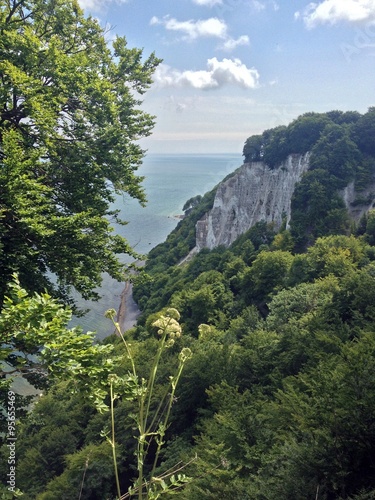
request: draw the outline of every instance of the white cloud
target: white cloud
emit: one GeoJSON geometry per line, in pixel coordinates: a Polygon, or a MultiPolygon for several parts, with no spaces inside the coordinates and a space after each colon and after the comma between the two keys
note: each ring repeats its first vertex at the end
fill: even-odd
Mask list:
{"type": "Polygon", "coordinates": [[[224,2],[221,0],[193,0],[193,4],[194,3],[198,5],[208,6],[211,7],[215,5],[220,5],[224,2]]]}
{"type": "Polygon", "coordinates": [[[163,25],[168,30],[183,33],[183,40],[188,41],[196,40],[201,37],[210,37],[222,39],[224,41],[220,48],[226,51],[231,51],[241,45],[249,45],[250,41],[248,35],[242,35],[237,40],[230,37],[227,32],[227,24],[222,20],[215,17],[204,20],[197,20],[179,21],[174,18],[167,16],[161,19],[155,16],[150,19],[150,25],[163,25]]]}
{"type": "Polygon", "coordinates": [[[151,25],[162,24],[168,30],[181,32],[185,34],[185,38],[192,40],[202,37],[208,37],[227,38],[227,26],[225,22],[216,18],[211,18],[204,20],[200,20],[196,21],[192,20],[184,21],[179,21],[173,18],[165,17],[161,19],[154,16],[150,22],[151,25]]]}
{"type": "Polygon", "coordinates": [[[221,47],[223,50],[230,51],[234,50],[237,46],[245,45],[249,45],[250,43],[249,37],[246,35],[241,35],[237,40],[230,38],[229,38],[225,41],[221,47]]]}
{"type": "Polygon", "coordinates": [[[166,87],[170,86],[177,87],[191,87],[196,89],[205,90],[217,89],[227,85],[232,85],[247,89],[252,89],[257,87],[259,83],[259,72],[254,68],[249,68],[238,59],[224,59],[220,61],[215,57],[207,60],[207,70],[192,71],[190,70],[180,71],[172,68],[164,64],[159,65],[154,75],[154,80],[156,84],[162,87],[166,87]]]}
{"type": "Polygon", "coordinates": [[[312,28],[319,24],[327,23],[332,25],[341,21],[358,22],[371,20],[375,18],[375,0],[324,0],[323,2],[317,3],[310,3],[303,12],[299,11],[294,14],[296,19],[302,18],[307,28],[312,28]]]}
{"type": "Polygon", "coordinates": [[[247,35],[243,35],[236,39],[232,38],[227,38],[220,48],[229,52],[237,48],[238,46],[243,45],[250,45],[250,40],[248,36],[247,35]]]}

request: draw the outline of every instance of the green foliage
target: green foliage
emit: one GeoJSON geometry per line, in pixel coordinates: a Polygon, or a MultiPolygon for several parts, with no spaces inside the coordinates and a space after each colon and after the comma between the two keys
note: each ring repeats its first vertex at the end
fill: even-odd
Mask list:
{"type": "Polygon", "coordinates": [[[186,215],[191,212],[191,210],[201,202],[202,198],[202,196],[200,195],[196,195],[198,196],[195,196],[186,201],[184,205],[182,210],[185,212],[185,216],[186,215]]]}
{"type": "Polygon", "coordinates": [[[330,119],[329,114],[307,113],[294,120],[288,127],[288,139],[290,150],[294,153],[303,154],[310,151],[317,141],[319,140],[320,136],[328,123],[330,123],[330,119]]]}
{"type": "Polygon", "coordinates": [[[280,250],[276,250],[271,252],[263,251],[258,254],[251,267],[244,272],[241,285],[242,291],[247,302],[253,301],[259,305],[270,297],[270,294],[276,290],[286,285],[286,278],[293,260],[293,255],[289,252],[285,252],[280,250]]]}
{"type": "Polygon", "coordinates": [[[115,432],[115,401],[120,398],[136,402],[135,411],[132,415],[137,431],[135,438],[137,442],[136,456],[137,460],[137,479],[129,488],[125,498],[136,496],[141,500],[145,494],[148,499],[156,499],[163,495],[181,488],[190,479],[182,474],[175,475],[176,467],[165,472],[160,476],[156,477],[155,473],[162,447],[165,443],[165,437],[169,424],[170,415],[177,387],[185,364],[192,356],[191,348],[183,347],[178,355],[178,364],[175,372],[168,377],[169,381],[156,409],[152,407],[155,396],[155,384],[161,358],[165,351],[173,347],[176,340],[181,337],[182,329],[179,323],[180,315],[176,309],[168,308],[164,314],[160,313],[152,325],[160,338],[157,350],[153,358],[148,378],[141,378],[137,368],[135,356],[130,343],[123,335],[119,326],[114,320],[115,314],[114,310],[107,311],[106,316],[111,318],[123,343],[127,357],[131,367],[127,374],[120,377],[114,374],[109,378],[110,394],[111,428],[110,435],[106,435],[108,442],[111,446],[112,450],[117,492],[119,498],[122,498],[120,480],[117,463],[117,456],[115,432]],[[146,477],[146,469],[147,463],[150,459],[150,447],[156,448],[152,455],[149,477],[146,477]]]}
{"type": "MultiPolygon", "coordinates": [[[[179,270],[170,302],[180,307],[187,332],[194,336],[189,320],[208,322],[211,326],[201,326],[202,335],[194,341],[194,358],[181,380],[179,404],[173,429],[188,442],[196,435],[192,450],[198,457],[186,470],[193,479],[180,493],[181,498],[215,498],[219,495],[237,499],[280,498],[353,498],[362,491],[371,491],[373,467],[368,457],[374,450],[373,430],[367,415],[371,413],[373,388],[355,390],[346,386],[356,370],[353,356],[357,346],[366,359],[359,373],[358,384],[372,379],[373,354],[365,339],[373,337],[375,274],[373,270],[373,251],[364,237],[334,235],[318,238],[306,252],[296,255],[280,248],[282,241],[272,235],[265,247],[260,226],[244,236],[228,249],[205,250],[179,270]],[[219,286],[230,289],[232,297],[227,296],[225,306],[216,301],[219,286]],[[364,417],[365,424],[359,424],[350,435],[351,421],[356,422],[357,412],[364,417]]],[[[287,243],[289,237],[286,231],[283,236],[287,243]]],[[[174,286],[172,278],[167,286],[174,286]]]]}
{"type": "MultiPolygon", "coordinates": [[[[74,491],[83,498],[102,498],[112,494],[115,482],[118,498],[121,498],[121,483],[140,499],[146,491],[147,498],[157,498],[161,495],[180,489],[189,479],[176,466],[156,477],[156,468],[159,464],[160,452],[165,440],[176,389],[184,367],[192,354],[189,347],[183,346],[163,377],[162,385],[156,388],[159,375],[161,360],[181,336],[181,327],[178,322],[179,312],[170,308],[155,318],[152,327],[160,339],[156,344],[156,351],[148,354],[151,361],[151,369],[137,362],[139,346],[133,347],[115,324],[125,352],[112,356],[113,345],[99,346],[92,345],[92,335],[83,336],[84,342],[77,342],[76,330],[63,329],[58,318],[64,323],[69,313],[46,295],[42,305],[39,296],[31,298],[17,285],[12,285],[19,299],[17,304],[8,299],[9,305],[1,312],[4,325],[13,325],[13,333],[20,331],[25,345],[30,350],[32,335],[36,344],[43,338],[45,346],[36,362],[43,363],[57,379],[68,379],[68,383],[54,386],[50,393],[35,402],[31,416],[19,430],[17,436],[20,440],[17,458],[18,484],[29,498],[65,498],[72,495],[74,491]],[[117,465],[119,449],[115,436],[115,415],[122,415],[116,408],[127,406],[125,430],[133,434],[132,426],[137,425],[133,444],[130,448],[136,452],[138,479],[133,482],[132,475],[120,479],[117,465]],[[76,394],[88,396],[99,411],[110,408],[109,432],[103,431],[108,443],[100,442],[99,433],[94,434],[94,443],[85,443],[85,427],[94,410],[82,399],[72,400],[72,380],[76,394]],[[142,377],[148,371],[147,378],[142,377]]],[[[8,450],[5,442],[0,452],[6,458],[8,450]]],[[[116,311],[110,310],[106,315],[113,320],[116,311]]],[[[6,477],[5,458],[1,473],[6,477]]],[[[117,430],[125,424],[117,424],[117,430]]]]}
{"type": "Polygon", "coordinates": [[[125,38],[115,38],[112,50],[108,48],[103,30],[95,19],[85,17],[76,1],[31,0],[25,7],[24,2],[0,1],[0,72],[2,84],[0,91],[1,112],[0,127],[0,306],[6,292],[5,288],[14,272],[18,272],[22,285],[28,290],[41,292],[46,288],[68,300],[70,285],[86,298],[97,296],[93,289],[101,283],[101,274],[106,271],[114,278],[121,278],[123,269],[116,254],[133,252],[125,240],[113,234],[110,221],[113,192],[127,192],[144,203],[145,197],[140,184],[143,178],[134,175],[142,160],[143,151],[135,141],[141,137],[149,135],[153,125],[153,118],[139,109],[139,96],[151,85],[151,76],[159,61],[153,54],[143,62],[141,49],[128,49],[125,38]]]}
{"type": "Polygon", "coordinates": [[[262,160],[262,153],[263,139],[262,135],[255,135],[248,138],[245,143],[243,150],[244,160],[246,162],[254,162],[262,160]]]}
{"type": "MultiPolygon", "coordinates": [[[[284,387],[277,395],[277,402],[272,416],[277,427],[283,427],[287,421],[288,429],[283,440],[288,441],[294,446],[294,464],[290,463],[301,479],[311,479],[306,484],[311,484],[311,491],[306,491],[309,498],[313,496],[314,492],[319,484],[322,493],[332,497],[343,497],[361,488],[369,486],[367,482],[373,469],[368,455],[373,445],[373,424],[370,415],[373,410],[374,396],[371,374],[374,362],[373,335],[364,335],[357,342],[344,344],[337,356],[324,358],[317,366],[295,378],[287,379],[284,387]]],[[[285,465],[280,472],[285,476],[285,465]]],[[[276,466],[276,475],[281,468],[276,466]]]]}
{"type": "MultiPolygon", "coordinates": [[[[246,162],[257,161],[263,161],[271,168],[275,168],[291,154],[303,154],[311,152],[316,143],[320,140],[327,127],[336,127],[337,130],[348,131],[353,127],[353,135],[355,143],[368,144],[372,144],[371,127],[373,127],[373,108],[370,108],[367,114],[362,116],[356,112],[349,112],[333,111],[325,113],[305,113],[293,121],[287,126],[281,126],[265,131],[260,135],[255,135],[248,138],[245,142],[243,153],[246,162]],[[362,134],[361,141],[359,139],[362,134]]],[[[364,150],[370,152],[369,148],[364,150]]]]}
{"type": "Polygon", "coordinates": [[[280,126],[263,132],[263,134],[249,137],[246,141],[244,146],[243,153],[246,162],[257,161],[263,161],[271,168],[275,168],[291,154],[304,154],[311,151],[313,147],[319,140],[323,132],[327,125],[333,126],[333,124],[342,125],[356,123],[360,115],[355,113],[354,114],[338,112],[318,113],[307,113],[299,117],[287,126],[280,126]]]}
{"type": "MultiPolygon", "coordinates": [[[[298,187],[293,201],[291,231],[284,225],[276,235],[273,225],[258,223],[228,248],[207,249],[181,263],[182,254],[194,246],[194,225],[212,203],[214,191],[205,196],[164,242],[149,253],[146,267],[134,280],[134,293],[144,311],[137,328],[105,341],[114,371],[97,373],[91,365],[102,368],[107,365],[87,347],[90,358],[86,367],[80,358],[84,349],[75,337],[58,345],[81,362],[83,373],[68,368],[81,385],[93,372],[93,386],[82,384],[89,391],[107,381],[108,397],[101,392],[101,410],[108,406],[111,411],[99,414],[67,391],[62,383],[40,399],[28,417],[19,424],[19,458],[20,484],[38,498],[65,498],[82,494],[81,498],[102,498],[121,497],[155,498],[175,496],[189,500],[225,498],[243,500],[316,499],[368,499],[374,494],[375,413],[375,279],[374,218],[371,211],[363,220],[356,236],[348,236],[351,229],[338,190],[352,179],[359,186],[371,177],[373,158],[358,142],[355,130],[365,125],[360,114],[335,111],[324,114],[307,114],[290,124],[248,141],[248,155],[270,158],[275,167],[280,158],[276,156],[310,150],[312,166],[298,187]],[[116,471],[110,465],[110,452],[116,471]],[[76,347],[70,353],[69,342],[76,347]],[[41,460],[44,453],[50,463],[41,460]]],[[[47,329],[67,332],[47,311],[58,311],[48,298],[45,309],[25,295],[9,304],[8,331],[20,331],[19,342],[30,332],[38,338],[47,329]],[[35,316],[30,313],[35,304],[35,316]]],[[[62,352],[58,359],[71,366],[62,352]]],[[[47,361],[53,368],[55,359],[51,354],[47,361]]],[[[57,361],[56,374],[63,370],[57,361]]],[[[114,320],[114,310],[107,313],[114,320]]]]}
{"type": "Polygon", "coordinates": [[[49,482],[45,491],[37,496],[38,500],[62,500],[73,496],[85,500],[99,500],[112,497],[112,490],[111,486],[114,481],[113,465],[111,459],[110,447],[108,443],[104,442],[96,445],[90,445],[75,453],[67,454],[65,458],[66,462],[66,467],[63,473],[49,482]]]}
{"type": "MultiPolygon", "coordinates": [[[[355,188],[357,192],[366,191],[371,184],[375,171],[375,160],[374,156],[370,156],[364,155],[361,162],[358,164],[356,173],[355,184],[355,188]]],[[[363,204],[369,204],[372,200],[371,192],[369,197],[367,194],[363,204]]],[[[357,203],[358,198],[361,203],[361,195],[354,201],[357,203]]]]}
{"type": "Polygon", "coordinates": [[[346,208],[342,199],[335,191],[336,186],[332,185],[332,178],[325,170],[317,169],[319,170],[308,171],[304,176],[301,182],[297,185],[293,194],[292,201],[291,234],[295,242],[295,248],[300,251],[311,245],[317,237],[329,234],[345,234],[349,232],[349,221],[346,208]]]}
{"type": "MultiPolygon", "coordinates": [[[[27,498],[35,498],[39,492],[43,490],[47,482],[63,473],[66,465],[66,456],[74,452],[81,447],[85,439],[84,428],[94,413],[93,409],[83,400],[81,395],[72,395],[66,382],[53,388],[49,394],[38,397],[34,403],[32,413],[26,421],[17,428],[18,439],[17,446],[17,485],[24,493],[27,498]]],[[[4,444],[3,451],[5,457],[6,449],[4,444]]]]}
{"type": "Polygon", "coordinates": [[[291,232],[296,242],[296,247],[300,250],[310,244],[317,237],[329,234],[344,234],[349,232],[349,221],[346,209],[341,197],[337,195],[337,191],[347,185],[350,180],[354,179],[356,169],[360,156],[358,149],[355,144],[350,138],[348,129],[335,125],[327,125],[320,138],[311,150],[310,169],[296,188],[292,200],[291,232]]]}
{"type": "Polygon", "coordinates": [[[337,125],[327,125],[319,140],[315,144],[311,150],[310,169],[322,169],[329,174],[333,186],[337,189],[345,187],[349,181],[353,179],[356,166],[360,158],[360,153],[355,143],[351,140],[348,128],[337,125]]]}
{"type": "Polygon", "coordinates": [[[33,386],[41,388],[46,387],[48,378],[70,379],[78,389],[87,391],[95,398],[101,399],[108,375],[113,369],[113,363],[109,357],[112,351],[112,345],[94,345],[95,332],[82,333],[79,327],[69,329],[65,327],[71,318],[71,312],[68,308],[64,307],[46,293],[29,296],[25,290],[15,280],[10,286],[10,294],[5,299],[3,309],[0,315],[0,331],[2,342],[0,349],[0,359],[2,363],[1,374],[11,378],[16,374],[22,374],[33,386]],[[3,365],[4,361],[8,368],[3,365]]]}
{"type": "Polygon", "coordinates": [[[262,153],[262,158],[265,163],[271,168],[275,168],[287,157],[289,153],[287,139],[287,128],[284,126],[280,126],[270,130],[266,130],[263,134],[264,142],[262,153]]]}
{"type": "MultiPolygon", "coordinates": [[[[237,499],[342,498],[360,498],[375,488],[373,457],[375,446],[373,419],[375,399],[375,378],[374,313],[375,289],[374,252],[364,237],[333,235],[320,238],[303,254],[294,255],[289,251],[258,248],[246,237],[229,249],[205,251],[186,265],[171,268],[165,284],[171,290],[167,303],[182,306],[181,320],[169,315],[167,308],[149,316],[145,328],[139,325],[136,339],[129,334],[115,346],[115,355],[122,360],[111,380],[113,391],[107,404],[112,408],[114,426],[108,413],[84,418],[79,407],[65,401],[48,411],[60,395],[52,393],[39,401],[28,424],[20,434],[20,475],[26,481],[26,469],[38,471],[37,477],[48,479],[28,482],[28,487],[42,498],[65,496],[69,483],[76,492],[85,474],[83,498],[98,495],[115,495],[116,480],[109,466],[107,450],[112,449],[117,466],[120,491],[126,491],[136,476],[144,475],[148,498],[176,495],[183,499],[209,499],[221,496],[237,499]],[[178,355],[186,347],[195,353],[177,380],[173,374],[179,371],[178,355]],[[54,447],[58,450],[48,467],[40,458],[41,450],[48,455],[54,447]],[[107,427],[109,448],[98,438],[99,429],[107,427]],[[246,260],[244,250],[250,242],[252,257],[246,260]],[[203,318],[206,324],[198,326],[199,336],[193,329],[203,318]],[[80,420],[67,430],[69,419],[80,420]],[[89,450],[95,459],[86,466],[89,450]],[[180,337],[180,320],[184,325],[184,335],[180,337]],[[67,442],[65,455],[61,441],[67,442]]],[[[153,274],[152,265],[144,284],[161,279],[162,273],[153,274]]],[[[139,479],[131,493],[139,496],[139,479]]]]}
{"type": "Polygon", "coordinates": [[[366,241],[368,241],[373,247],[375,243],[375,210],[370,210],[367,215],[366,219],[365,234],[366,241]]]}
{"type": "Polygon", "coordinates": [[[333,293],[338,290],[338,280],[332,275],[328,275],[327,277],[318,279],[312,283],[302,283],[290,289],[283,289],[273,298],[269,305],[269,314],[266,321],[267,327],[278,332],[291,322],[302,325],[311,319],[311,315],[315,315],[318,310],[328,303],[332,302],[333,293]]]}
{"type": "Polygon", "coordinates": [[[373,156],[375,155],[375,142],[374,138],[375,128],[375,107],[370,107],[367,112],[359,118],[355,125],[354,130],[354,136],[357,143],[360,149],[364,152],[373,156]]]}
{"type": "MultiPolygon", "coordinates": [[[[217,271],[208,271],[203,273],[192,283],[191,288],[186,288],[180,292],[174,294],[171,300],[172,305],[181,311],[182,319],[190,331],[196,330],[201,323],[216,323],[214,312],[220,310],[225,313],[233,307],[233,296],[230,290],[228,290],[224,282],[222,274],[217,271]]],[[[225,325],[217,325],[222,327],[225,325]]]]}
{"type": "MultiPolygon", "coordinates": [[[[372,132],[375,126],[375,118],[374,108],[370,108],[363,116],[356,112],[342,112],[337,110],[326,113],[307,113],[299,117],[287,126],[267,130],[261,135],[251,136],[246,140],[243,152],[246,161],[263,161],[271,168],[277,168],[289,155],[310,153],[309,169],[295,189],[292,200],[291,234],[297,251],[302,251],[312,244],[317,237],[332,234],[349,234],[352,228],[342,196],[341,190],[354,180],[357,198],[352,205],[370,205],[374,194],[368,192],[368,186],[373,182],[375,148],[371,146],[374,142],[372,132]]],[[[285,242],[284,249],[292,249],[291,242],[285,242]]]]}

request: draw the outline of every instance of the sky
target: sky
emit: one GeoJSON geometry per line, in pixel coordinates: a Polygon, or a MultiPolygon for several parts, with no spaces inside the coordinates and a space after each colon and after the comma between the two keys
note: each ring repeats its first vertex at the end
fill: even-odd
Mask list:
{"type": "Polygon", "coordinates": [[[78,0],[85,13],[95,16],[103,27],[110,27],[109,38],[116,35],[125,36],[129,47],[142,48],[145,59],[153,52],[163,60],[154,74],[154,83],[143,98],[142,110],[156,116],[156,123],[152,136],[142,140],[141,145],[151,153],[200,153],[207,154],[237,153],[241,155],[245,140],[250,136],[280,125],[286,125],[302,114],[310,111],[355,110],[363,113],[375,103],[375,0],[324,0],[313,3],[303,0],[78,0]]]}

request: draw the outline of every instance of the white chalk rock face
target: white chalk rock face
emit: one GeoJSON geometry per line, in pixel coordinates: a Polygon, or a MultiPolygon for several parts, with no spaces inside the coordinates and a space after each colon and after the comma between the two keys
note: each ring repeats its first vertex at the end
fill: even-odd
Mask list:
{"type": "Polygon", "coordinates": [[[219,185],[216,194],[213,207],[196,225],[196,250],[199,251],[203,248],[213,249],[218,246],[223,245],[227,247],[241,235],[257,223],[263,221],[268,223],[273,222],[278,229],[281,225],[283,217],[287,218],[288,225],[291,213],[291,199],[296,183],[301,180],[302,174],[308,170],[309,162],[309,153],[302,155],[291,155],[277,168],[271,169],[263,162],[246,163],[237,170],[234,175],[219,185]]]}

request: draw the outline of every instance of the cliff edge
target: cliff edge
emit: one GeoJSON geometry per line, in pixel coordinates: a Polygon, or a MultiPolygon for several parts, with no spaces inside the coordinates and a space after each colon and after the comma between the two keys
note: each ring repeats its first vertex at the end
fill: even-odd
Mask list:
{"type": "Polygon", "coordinates": [[[291,199],[296,183],[300,181],[303,174],[309,169],[309,153],[302,155],[291,155],[275,169],[271,169],[263,162],[244,163],[232,176],[221,183],[217,189],[212,209],[203,216],[196,224],[196,252],[204,248],[212,249],[218,246],[223,245],[227,247],[241,235],[258,222],[263,221],[269,223],[273,222],[278,229],[281,225],[282,219],[286,216],[288,226],[291,214],[291,199]]]}

